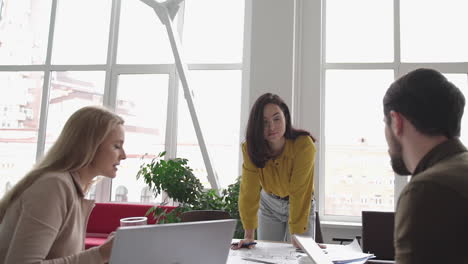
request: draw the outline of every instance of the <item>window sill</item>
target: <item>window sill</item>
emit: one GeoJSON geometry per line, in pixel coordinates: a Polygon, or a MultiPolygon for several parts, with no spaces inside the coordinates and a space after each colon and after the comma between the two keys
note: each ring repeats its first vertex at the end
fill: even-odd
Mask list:
{"type": "Polygon", "coordinates": [[[360,222],[353,222],[335,221],[321,221],[320,224],[322,228],[332,228],[351,229],[358,229],[362,228],[362,223],[360,222]]]}

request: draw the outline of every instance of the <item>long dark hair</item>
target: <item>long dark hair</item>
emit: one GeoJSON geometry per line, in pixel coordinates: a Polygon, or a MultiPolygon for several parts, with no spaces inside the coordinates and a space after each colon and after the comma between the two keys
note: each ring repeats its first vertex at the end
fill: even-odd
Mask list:
{"type": "Polygon", "coordinates": [[[286,104],[278,95],[270,93],[265,93],[257,99],[252,108],[249,117],[246,134],[247,150],[249,156],[252,162],[259,168],[264,168],[265,164],[271,157],[271,152],[268,144],[264,137],[264,124],[263,120],[264,108],[266,104],[274,104],[279,106],[285,117],[286,126],[284,135],[286,139],[295,139],[299,136],[303,135],[310,136],[315,143],[315,138],[310,133],[310,132],[292,127],[290,111],[286,104]]]}

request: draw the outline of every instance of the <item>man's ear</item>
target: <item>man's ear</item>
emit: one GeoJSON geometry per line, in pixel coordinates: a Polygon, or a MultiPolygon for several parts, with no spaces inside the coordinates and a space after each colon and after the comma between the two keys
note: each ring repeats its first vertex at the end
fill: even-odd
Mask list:
{"type": "Polygon", "coordinates": [[[404,126],[404,117],[399,113],[392,110],[390,112],[391,124],[391,128],[394,134],[398,136],[399,136],[402,134],[404,126]]]}

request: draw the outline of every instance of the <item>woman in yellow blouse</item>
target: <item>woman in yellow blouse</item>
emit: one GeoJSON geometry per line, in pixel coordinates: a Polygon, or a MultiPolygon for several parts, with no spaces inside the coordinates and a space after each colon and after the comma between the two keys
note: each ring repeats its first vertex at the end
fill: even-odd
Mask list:
{"type": "MultiPolygon", "coordinates": [[[[257,236],[259,240],[290,241],[292,234],[301,234],[314,236],[315,219],[313,198],[314,186],[314,166],[316,149],[314,143],[314,139],[309,132],[293,128],[291,124],[291,117],[288,107],[280,97],[270,93],[266,93],[258,98],[251,110],[249,118],[246,136],[246,142],[242,145],[243,155],[243,164],[241,184],[239,199],[239,209],[242,223],[245,230],[245,235],[236,248],[240,248],[244,243],[254,242],[254,233],[257,228],[257,236]]],[[[296,241],[292,238],[292,243],[297,247],[296,241]]]]}

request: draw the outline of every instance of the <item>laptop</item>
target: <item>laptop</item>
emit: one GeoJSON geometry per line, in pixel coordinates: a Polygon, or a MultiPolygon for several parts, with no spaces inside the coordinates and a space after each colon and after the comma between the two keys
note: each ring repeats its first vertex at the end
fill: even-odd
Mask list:
{"type": "Polygon", "coordinates": [[[219,220],[153,225],[121,227],[117,230],[114,241],[110,260],[110,264],[127,264],[131,263],[146,264],[162,263],[165,264],[191,264],[195,263],[214,264],[219,264],[226,263],[237,220],[231,219],[219,220]]]}
{"type": "Polygon", "coordinates": [[[325,253],[318,245],[312,237],[308,236],[294,235],[294,236],[301,247],[308,256],[312,259],[315,264],[334,264],[331,260],[325,253]]]}

